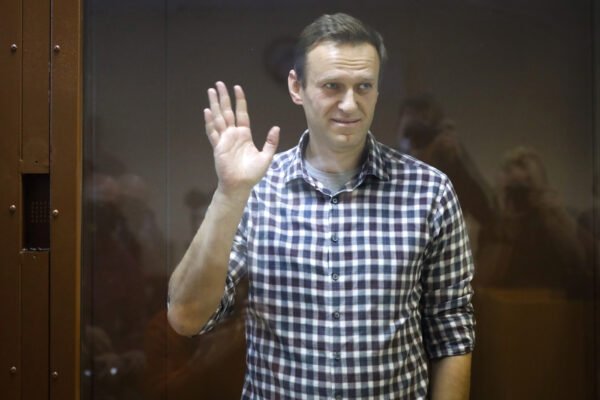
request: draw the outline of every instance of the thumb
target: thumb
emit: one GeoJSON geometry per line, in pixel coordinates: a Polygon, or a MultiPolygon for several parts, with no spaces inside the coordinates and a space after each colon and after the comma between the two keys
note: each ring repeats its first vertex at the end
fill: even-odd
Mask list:
{"type": "Polygon", "coordinates": [[[262,151],[266,157],[272,158],[277,148],[279,140],[279,136],[280,128],[274,125],[269,131],[264,145],[262,151]]]}

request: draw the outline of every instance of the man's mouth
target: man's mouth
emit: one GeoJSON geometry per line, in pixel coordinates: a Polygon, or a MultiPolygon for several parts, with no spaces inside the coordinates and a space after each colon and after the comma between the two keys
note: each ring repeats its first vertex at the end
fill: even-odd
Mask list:
{"type": "Polygon", "coordinates": [[[331,120],[335,123],[343,125],[351,125],[356,124],[360,122],[360,119],[338,119],[334,118],[331,120]]]}

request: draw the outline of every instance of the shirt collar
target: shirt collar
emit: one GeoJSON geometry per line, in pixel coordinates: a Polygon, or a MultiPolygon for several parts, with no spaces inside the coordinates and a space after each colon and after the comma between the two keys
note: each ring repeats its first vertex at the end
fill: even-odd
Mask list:
{"type": "MultiPolygon", "coordinates": [[[[366,142],[366,155],[358,180],[361,181],[368,175],[372,175],[381,180],[389,180],[389,174],[387,173],[385,163],[383,159],[380,145],[375,139],[371,132],[368,132],[366,142]]],[[[302,178],[308,182],[313,181],[306,169],[304,157],[304,153],[309,140],[309,133],[307,129],[302,135],[297,146],[294,150],[285,174],[285,182],[288,183],[296,179],[302,178]]]]}

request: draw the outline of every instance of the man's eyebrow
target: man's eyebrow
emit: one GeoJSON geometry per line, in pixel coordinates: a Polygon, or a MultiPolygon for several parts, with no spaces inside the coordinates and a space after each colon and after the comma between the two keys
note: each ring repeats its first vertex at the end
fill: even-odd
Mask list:
{"type": "MultiPolygon", "coordinates": [[[[328,75],[317,79],[316,82],[318,83],[322,83],[330,81],[336,81],[341,79],[344,77],[341,75],[328,75]]],[[[362,82],[373,82],[377,79],[373,76],[369,75],[364,75],[366,76],[360,76],[359,75],[358,80],[362,82]]]]}

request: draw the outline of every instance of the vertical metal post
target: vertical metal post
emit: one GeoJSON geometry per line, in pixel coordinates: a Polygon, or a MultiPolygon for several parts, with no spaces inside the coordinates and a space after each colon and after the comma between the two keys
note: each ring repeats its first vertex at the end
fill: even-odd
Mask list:
{"type": "Polygon", "coordinates": [[[82,0],[53,0],[51,8],[51,46],[53,50],[51,57],[51,112],[50,116],[51,148],[50,172],[51,176],[51,191],[50,208],[52,212],[50,238],[50,369],[52,378],[50,384],[50,400],[79,399],[80,329],[80,279],[81,197],[81,105],[82,97],[81,82],[82,0]]]}

